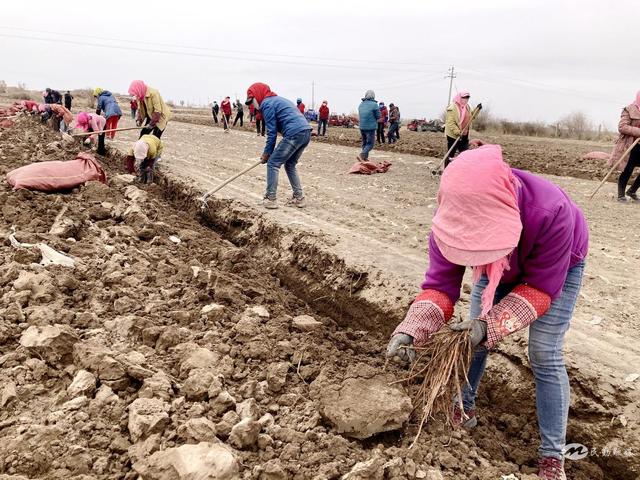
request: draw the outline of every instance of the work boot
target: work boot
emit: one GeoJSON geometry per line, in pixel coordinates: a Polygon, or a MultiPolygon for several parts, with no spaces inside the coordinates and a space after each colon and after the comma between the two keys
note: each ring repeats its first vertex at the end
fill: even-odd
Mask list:
{"type": "Polygon", "coordinates": [[[461,428],[471,429],[477,426],[477,419],[476,412],[474,408],[465,411],[464,417],[460,408],[457,403],[454,407],[452,422],[454,428],[461,428]]]}
{"type": "Polygon", "coordinates": [[[273,200],[266,197],[263,200],[263,206],[268,209],[275,209],[279,208],[277,203],[275,199],[273,199],[273,200]]]}
{"type": "Polygon", "coordinates": [[[291,197],[286,203],[287,206],[294,206],[298,208],[302,208],[306,207],[306,197],[297,198],[295,197],[291,197]]]}
{"type": "Polygon", "coordinates": [[[640,199],[635,191],[633,191],[630,189],[626,191],[626,195],[628,196],[635,201],[640,201],[640,199]]]}
{"type": "Polygon", "coordinates": [[[544,480],[566,480],[566,474],[565,474],[563,461],[559,459],[551,457],[540,457],[538,467],[539,467],[538,474],[539,477],[544,480]]]}

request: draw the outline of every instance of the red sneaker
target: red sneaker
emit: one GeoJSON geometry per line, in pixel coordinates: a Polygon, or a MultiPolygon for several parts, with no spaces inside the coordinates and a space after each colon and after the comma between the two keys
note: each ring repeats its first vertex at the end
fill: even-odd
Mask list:
{"type": "Polygon", "coordinates": [[[546,480],[566,480],[566,473],[565,475],[563,460],[551,457],[543,457],[539,459],[539,468],[538,475],[541,479],[546,480]]]}
{"type": "Polygon", "coordinates": [[[455,429],[461,427],[469,429],[473,428],[477,426],[477,418],[475,409],[471,409],[467,411],[465,411],[463,416],[461,409],[457,403],[454,407],[452,422],[455,429]]]}

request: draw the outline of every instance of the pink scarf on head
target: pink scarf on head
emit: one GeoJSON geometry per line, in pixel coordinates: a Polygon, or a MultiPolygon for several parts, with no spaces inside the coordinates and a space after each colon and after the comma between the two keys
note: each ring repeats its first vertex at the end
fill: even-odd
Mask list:
{"type": "Polygon", "coordinates": [[[132,81],[128,90],[129,94],[136,97],[141,100],[145,98],[147,91],[147,87],[145,83],[141,80],[132,81]]]}
{"type": "Polygon", "coordinates": [[[467,107],[462,104],[462,97],[471,95],[466,91],[462,91],[457,94],[454,98],[454,103],[458,109],[459,117],[460,127],[462,127],[467,115],[467,107]]]}
{"type": "Polygon", "coordinates": [[[509,167],[502,159],[502,151],[500,145],[484,145],[476,149],[463,152],[444,171],[438,193],[438,207],[432,222],[432,230],[436,243],[444,257],[453,264],[473,267],[475,283],[485,273],[490,281],[482,294],[482,316],[491,309],[496,290],[505,270],[509,270],[509,256],[519,242],[522,226],[517,198],[517,190],[520,185],[509,167]]]}

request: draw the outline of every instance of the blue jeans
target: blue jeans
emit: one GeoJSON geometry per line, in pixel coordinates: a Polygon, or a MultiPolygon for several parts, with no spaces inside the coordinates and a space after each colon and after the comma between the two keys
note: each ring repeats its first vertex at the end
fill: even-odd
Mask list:
{"type": "Polygon", "coordinates": [[[393,143],[397,142],[398,136],[398,130],[399,126],[398,122],[391,122],[387,136],[389,143],[393,143]]]}
{"type": "MultiPolygon", "coordinates": [[[[563,459],[562,450],[564,448],[570,398],[569,381],[564,362],[563,351],[564,336],[569,327],[580,289],[585,265],[584,261],[569,269],[560,297],[552,302],[548,311],[529,326],[529,358],[535,381],[537,414],[541,439],[539,455],[563,459]]],[[[468,376],[469,382],[463,391],[463,404],[465,411],[474,408],[478,388],[485,369],[488,351],[485,347],[480,347],[475,350],[468,376]]],[[[474,285],[471,297],[470,318],[479,318],[481,311],[481,295],[488,282],[484,275],[478,283],[474,285]]],[[[514,285],[501,285],[497,289],[494,304],[498,302],[511,291],[514,285]]]]}
{"type": "Polygon", "coordinates": [[[300,199],[304,197],[296,167],[298,161],[304,150],[310,141],[311,135],[311,130],[305,130],[290,137],[283,138],[277,146],[267,162],[267,186],[265,198],[272,200],[276,199],[279,171],[283,164],[293,191],[294,198],[300,199]]]}
{"type": "Polygon", "coordinates": [[[364,160],[368,160],[368,156],[370,151],[374,148],[375,140],[376,130],[360,130],[362,139],[362,149],[361,156],[364,160]]]}

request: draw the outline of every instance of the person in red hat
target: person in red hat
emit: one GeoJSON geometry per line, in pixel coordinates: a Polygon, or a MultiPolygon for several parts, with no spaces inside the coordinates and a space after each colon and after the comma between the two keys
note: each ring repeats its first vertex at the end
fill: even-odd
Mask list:
{"type": "Polygon", "coordinates": [[[327,128],[329,116],[330,116],[330,111],[328,107],[328,103],[327,100],[324,100],[321,105],[318,112],[319,116],[317,134],[320,136],[325,136],[327,128]]]}
{"type": "Polygon", "coordinates": [[[267,139],[262,156],[262,162],[267,164],[267,186],[263,204],[265,208],[273,209],[278,208],[276,197],[279,171],[283,164],[293,191],[293,196],[286,204],[300,208],[306,207],[306,201],[297,171],[297,164],[304,150],[310,142],[312,128],[293,103],[272,91],[268,85],[259,82],[251,85],[247,91],[246,105],[253,104],[257,112],[261,113],[266,124],[267,134],[267,139]],[[282,140],[276,145],[278,132],[282,135],[282,140]]]}

